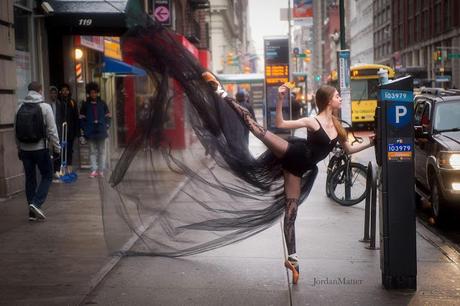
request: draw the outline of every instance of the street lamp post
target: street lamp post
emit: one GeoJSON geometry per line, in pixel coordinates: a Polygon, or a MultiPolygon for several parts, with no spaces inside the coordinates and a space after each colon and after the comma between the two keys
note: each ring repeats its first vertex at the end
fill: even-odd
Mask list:
{"type": "Polygon", "coordinates": [[[339,0],[339,9],[340,27],[340,46],[341,50],[345,50],[346,49],[345,36],[345,17],[344,0],[339,0]]]}

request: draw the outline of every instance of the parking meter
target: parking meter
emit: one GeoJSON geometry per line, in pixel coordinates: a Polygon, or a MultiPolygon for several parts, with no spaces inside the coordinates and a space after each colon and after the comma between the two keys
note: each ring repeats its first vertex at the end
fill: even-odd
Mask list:
{"type": "Polygon", "coordinates": [[[376,111],[376,159],[381,171],[379,202],[380,216],[380,240],[382,283],[386,289],[416,289],[417,262],[416,257],[416,236],[414,186],[414,146],[413,123],[413,89],[412,77],[408,76],[379,85],[378,104],[376,111]]]}

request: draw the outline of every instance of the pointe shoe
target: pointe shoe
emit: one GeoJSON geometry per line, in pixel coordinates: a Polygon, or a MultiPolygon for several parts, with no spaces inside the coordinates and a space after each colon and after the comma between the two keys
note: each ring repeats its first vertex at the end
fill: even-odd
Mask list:
{"type": "Polygon", "coordinates": [[[223,98],[227,96],[227,92],[226,92],[221,84],[213,74],[207,71],[203,73],[202,72],[202,77],[213,89],[217,94],[223,98]]]}
{"type": "Polygon", "coordinates": [[[299,266],[297,262],[292,262],[288,260],[286,260],[284,264],[286,268],[292,271],[292,282],[293,284],[297,284],[298,283],[299,275],[300,275],[299,270],[299,266]]]}

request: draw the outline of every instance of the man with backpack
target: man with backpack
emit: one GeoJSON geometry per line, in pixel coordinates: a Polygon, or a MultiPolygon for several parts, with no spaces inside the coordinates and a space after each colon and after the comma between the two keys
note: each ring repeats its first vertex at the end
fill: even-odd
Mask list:
{"type": "Polygon", "coordinates": [[[49,149],[48,148],[48,139],[51,143],[54,153],[58,154],[60,151],[60,147],[55,120],[53,115],[53,111],[50,105],[44,102],[42,94],[42,85],[34,81],[29,84],[28,89],[28,93],[17,109],[15,120],[15,127],[16,141],[18,149],[18,157],[23,163],[25,175],[25,185],[26,195],[29,207],[29,221],[45,220],[45,215],[41,208],[47,196],[52,180],[52,167],[49,149]],[[36,171],[36,167],[38,167],[41,177],[40,182],[37,189],[36,171]]]}

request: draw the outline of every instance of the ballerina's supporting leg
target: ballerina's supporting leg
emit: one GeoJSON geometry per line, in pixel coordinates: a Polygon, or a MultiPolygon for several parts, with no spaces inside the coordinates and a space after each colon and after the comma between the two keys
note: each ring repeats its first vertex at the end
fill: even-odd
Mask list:
{"type": "Polygon", "coordinates": [[[298,208],[300,192],[300,178],[284,170],[284,182],[286,198],[285,203],[284,232],[285,238],[288,254],[288,259],[285,263],[286,268],[290,269],[293,274],[293,283],[296,284],[298,280],[299,276],[299,267],[298,258],[296,254],[295,220],[296,220],[298,208]]]}

